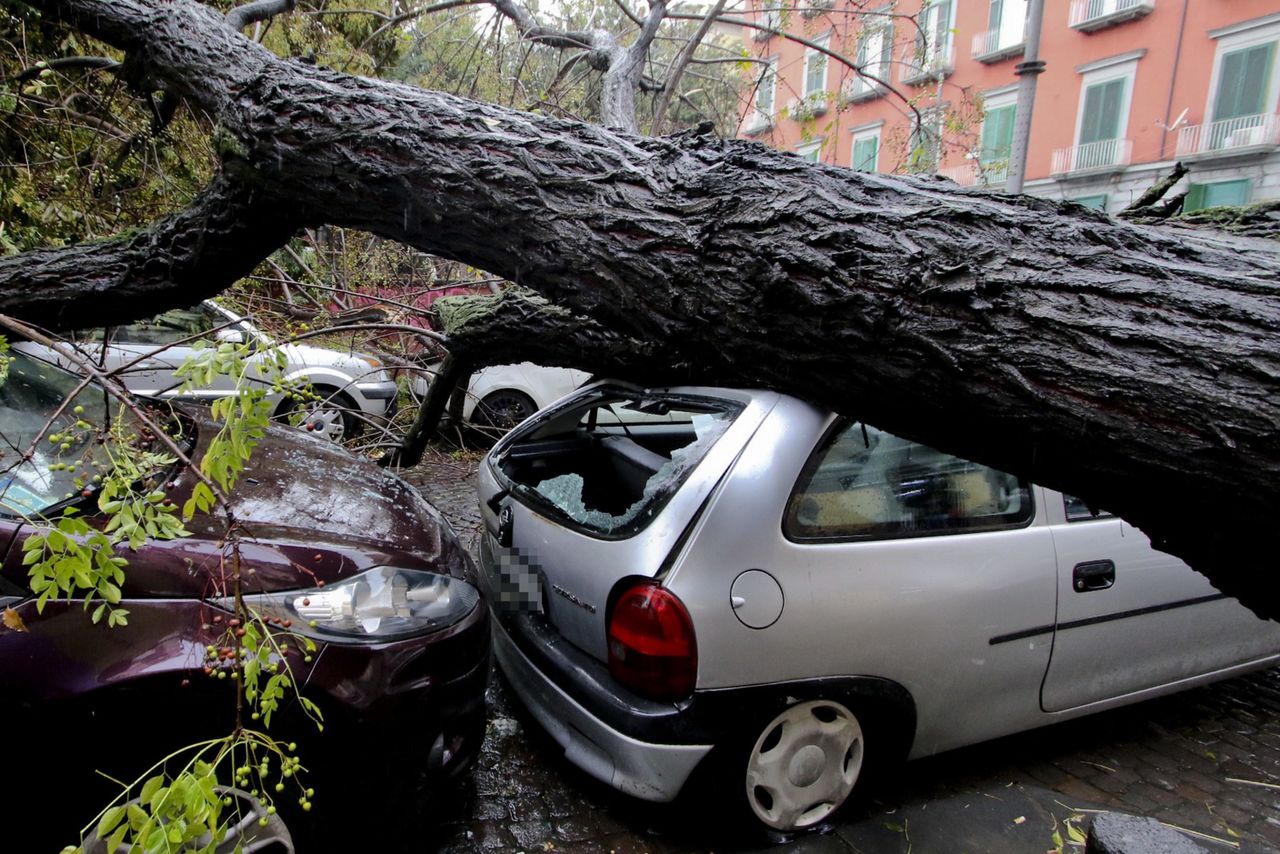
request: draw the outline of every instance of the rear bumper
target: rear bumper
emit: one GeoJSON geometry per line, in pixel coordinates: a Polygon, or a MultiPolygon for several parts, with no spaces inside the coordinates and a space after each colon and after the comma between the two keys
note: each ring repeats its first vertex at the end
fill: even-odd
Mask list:
{"type": "Polygon", "coordinates": [[[499,620],[494,620],[494,652],[499,665],[528,709],[565,752],[566,759],[595,778],[625,793],[647,801],[664,802],[674,800],[697,765],[711,751],[711,744],[670,744],[641,741],[615,728],[592,713],[549,678],[520,648],[499,620]]]}

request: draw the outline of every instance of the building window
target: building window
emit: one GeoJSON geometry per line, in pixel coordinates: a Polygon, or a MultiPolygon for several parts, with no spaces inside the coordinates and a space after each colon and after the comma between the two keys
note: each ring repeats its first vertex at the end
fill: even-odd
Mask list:
{"type": "Polygon", "coordinates": [[[1013,140],[1016,111],[1016,92],[985,97],[978,161],[981,167],[981,176],[986,184],[997,184],[1006,180],[1013,140]]]}
{"type": "Polygon", "coordinates": [[[1125,118],[1123,110],[1128,82],[1128,78],[1122,77],[1087,86],[1085,89],[1078,143],[1084,145],[1114,140],[1120,137],[1122,125],[1125,118]]]}
{"type": "Polygon", "coordinates": [[[992,0],[989,12],[988,31],[996,35],[996,48],[1002,48],[1022,43],[1027,15],[1027,0],[992,0]]]}
{"type": "Polygon", "coordinates": [[[949,73],[952,69],[952,38],[954,5],[952,0],[926,0],[918,19],[919,26],[913,52],[908,56],[907,67],[904,71],[903,80],[909,83],[915,83],[949,73]]]}
{"type": "Polygon", "coordinates": [[[776,101],[776,75],[777,57],[772,57],[763,64],[754,94],[752,109],[744,124],[744,131],[751,132],[762,130],[772,125],[776,101]]]}
{"type": "Polygon", "coordinates": [[[1103,169],[1128,165],[1131,154],[1131,141],[1125,138],[1137,63],[1142,54],[1130,54],[1120,58],[1105,60],[1082,69],[1083,76],[1076,135],[1077,145],[1055,151],[1052,172],[1056,174],[1103,169]]]}
{"type": "Polygon", "coordinates": [[[907,163],[908,172],[915,174],[925,173],[930,174],[936,171],[940,154],[941,141],[940,128],[944,107],[921,111],[920,119],[915,122],[910,136],[907,163]]]}
{"type": "Polygon", "coordinates": [[[1265,18],[1243,22],[1209,34],[1219,40],[1203,123],[1183,127],[1178,136],[1176,156],[1192,160],[1209,158],[1259,146],[1273,147],[1280,144],[1280,123],[1275,115],[1280,76],[1277,72],[1277,43],[1280,39],[1280,16],[1272,15],[1265,18]]]}
{"type": "Polygon", "coordinates": [[[1271,111],[1268,97],[1276,50],[1276,42],[1271,42],[1225,53],[1221,56],[1213,116],[1215,122],[1248,117],[1259,117],[1271,111]]]}
{"type": "Polygon", "coordinates": [[[1107,194],[1094,194],[1076,197],[1070,200],[1087,208],[1099,210],[1105,212],[1108,198],[1107,194]]]}
{"type": "Polygon", "coordinates": [[[756,29],[753,34],[753,38],[758,41],[763,41],[772,37],[775,31],[779,30],[783,24],[781,9],[775,5],[771,4],[759,8],[758,24],[767,29],[756,29]]]}
{"type": "Polygon", "coordinates": [[[856,76],[850,88],[849,95],[853,98],[879,93],[890,78],[892,51],[892,37],[891,16],[887,6],[884,12],[864,15],[857,43],[855,61],[866,74],[856,76]]]}
{"type": "Polygon", "coordinates": [[[1246,179],[1200,184],[1191,184],[1184,202],[1184,212],[1225,205],[1240,206],[1248,204],[1251,198],[1252,190],[1251,180],[1246,179]]]}
{"type": "Polygon", "coordinates": [[[820,158],[822,145],[822,139],[796,146],[796,154],[802,159],[809,162],[816,163],[820,162],[820,158]]]}
{"type": "MultiPolygon", "coordinates": [[[[826,89],[827,55],[821,51],[813,48],[808,48],[805,55],[804,72],[804,84],[803,95],[807,100],[821,98],[826,89]]],[[[815,39],[814,43],[825,49],[829,43],[829,36],[825,36],[819,39],[815,39]]]]}
{"type": "Polygon", "coordinates": [[[881,127],[877,127],[862,131],[854,131],[853,140],[851,166],[855,171],[877,172],[880,143],[881,127]]]}
{"type": "Polygon", "coordinates": [[[1017,54],[1023,48],[1027,10],[1027,0],[991,0],[989,11],[987,31],[975,35],[973,55],[981,61],[989,62],[1017,54]]]}

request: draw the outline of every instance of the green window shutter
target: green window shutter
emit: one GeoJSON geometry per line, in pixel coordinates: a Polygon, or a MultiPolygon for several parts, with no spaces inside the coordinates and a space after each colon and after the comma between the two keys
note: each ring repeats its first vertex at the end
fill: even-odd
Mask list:
{"type": "Polygon", "coordinates": [[[868,136],[854,141],[852,169],[859,171],[877,172],[878,146],[878,139],[874,136],[868,136]]]}
{"type": "Polygon", "coordinates": [[[988,110],[983,120],[980,159],[985,164],[1009,159],[1012,144],[1016,104],[988,110]]]}
{"type": "Polygon", "coordinates": [[[1273,42],[1223,54],[1221,63],[1214,112],[1214,121],[1221,121],[1268,112],[1266,101],[1277,44],[1273,42]]]}
{"type": "Polygon", "coordinates": [[[1183,211],[1192,211],[1204,208],[1205,185],[1201,184],[1191,184],[1183,203],[1183,211]]]}
{"type": "Polygon", "coordinates": [[[1088,208],[1105,211],[1108,196],[1105,194],[1096,194],[1077,197],[1071,200],[1076,203],[1088,208]]]}
{"type": "Polygon", "coordinates": [[[988,30],[992,31],[1000,29],[1002,24],[1003,0],[991,0],[988,24],[988,30]]]}
{"type": "Polygon", "coordinates": [[[1252,190],[1251,180],[1239,179],[1230,181],[1191,185],[1184,203],[1184,211],[1190,211],[1220,206],[1241,206],[1249,203],[1252,190]]]}
{"type": "Polygon", "coordinates": [[[1081,125],[1079,141],[1081,145],[1099,141],[1116,139],[1119,134],[1121,112],[1127,79],[1119,78],[1087,87],[1083,119],[1081,125]]]}

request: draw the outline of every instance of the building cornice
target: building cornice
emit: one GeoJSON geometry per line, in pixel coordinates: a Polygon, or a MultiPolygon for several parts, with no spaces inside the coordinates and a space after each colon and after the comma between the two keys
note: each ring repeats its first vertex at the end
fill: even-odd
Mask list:
{"type": "Polygon", "coordinates": [[[1075,71],[1080,74],[1084,74],[1139,60],[1147,54],[1146,47],[1136,50],[1076,66],[1075,71]]]}
{"type": "Polygon", "coordinates": [[[1255,29],[1273,25],[1280,25],[1280,12],[1258,18],[1229,25],[1209,31],[1209,36],[1215,39],[1235,35],[1255,29]]]}

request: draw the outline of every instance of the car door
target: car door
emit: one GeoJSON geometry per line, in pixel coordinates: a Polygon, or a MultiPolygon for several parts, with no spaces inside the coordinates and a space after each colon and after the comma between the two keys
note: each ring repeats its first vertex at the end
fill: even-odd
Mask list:
{"type": "Polygon", "coordinates": [[[1049,669],[1041,692],[1044,710],[1057,712],[1166,685],[1273,655],[1280,647],[1280,624],[1259,619],[1236,601],[1215,590],[1208,579],[1171,555],[1155,550],[1142,532],[1115,516],[1093,513],[1078,500],[1045,489],[1058,568],[1058,607],[1055,638],[1049,669]]]}
{"type": "Polygon", "coordinates": [[[1049,661],[1054,609],[1055,577],[1052,543],[1029,486],[1019,479],[857,423],[836,420],[795,400],[780,404],[744,452],[668,582],[688,608],[698,632],[700,690],[828,677],[856,677],[888,680],[904,688],[914,700],[918,728],[912,753],[924,755],[1033,726],[1041,716],[1038,691],[1049,661]],[[750,577],[766,582],[741,586],[750,577]]]}
{"type": "MultiPolygon", "coordinates": [[[[167,311],[148,319],[114,328],[105,353],[105,364],[109,369],[120,370],[126,386],[135,393],[157,397],[174,397],[182,381],[175,376],[175,370],[194,355],[196,338],[226,324],[227,320],[202,304],[192,308],[167,311]]],[[[208,399],[222,396],[234,388],[233,380],[218,374],[211,386],[184,394],[185,398],[208,399]]]]}

